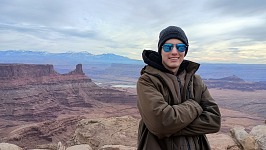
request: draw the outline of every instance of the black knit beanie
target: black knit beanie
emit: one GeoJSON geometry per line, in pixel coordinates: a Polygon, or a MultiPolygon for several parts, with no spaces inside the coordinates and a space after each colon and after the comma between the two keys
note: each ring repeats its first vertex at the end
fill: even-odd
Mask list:
{"type": "MultiPolygon", "coordinates": [[[[162,46],[167,40],[172,39],[179,39],[181,41],[188,47],[189,45],[187,37],[184,31],[179,27],[174,26],[170,26],[166,28],[161,31],[159,35],[158,49],[158,53],[161,54],[162,46]]],[[[187,47],[187,50],[185,52],[185,56],[186,56],[188,49],[187,47]]]]}

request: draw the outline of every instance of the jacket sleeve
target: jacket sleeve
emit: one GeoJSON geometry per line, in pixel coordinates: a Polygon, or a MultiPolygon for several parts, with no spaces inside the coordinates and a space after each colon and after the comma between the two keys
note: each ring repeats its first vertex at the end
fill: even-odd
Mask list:
{"type": "Polygon", "coordinates": [[[202,108],[196,101],[190,100],[184,102],[178,105],[170,105],[165,101],[163,96],[159,89],[158,85],[155,85],[152,81],[150,76],[143,74],[139,79],[137,83],[138,107],[141,116],[143,120],[149,131],[155,135],[160,138],[168,137],[179,131],[190,124],[194,120],[203,112],[202,108]]]}
{"type": "Polygon", "coordinates": [[[203,110],[199,117],[198,117],[186,127],[176,134],[177,135],[196,135],[205,134],[214,133],[219,131],[221,126],[221,116],[218,105],[216,103],[210,94],[208,90],[206,85],[205,85],[202,80],[198,75],[197,80],[201,83],[200,87],[198,85],[194,90],[195,95],[194,93],[195,98],[200,97],[200,99],[195,101],[198,101],[203,110]],[[197,93],[197,91],[201,91],[201,93],[197,93]],[[203,89],[201,90],[197,88],[199,88],[203,89]]]}

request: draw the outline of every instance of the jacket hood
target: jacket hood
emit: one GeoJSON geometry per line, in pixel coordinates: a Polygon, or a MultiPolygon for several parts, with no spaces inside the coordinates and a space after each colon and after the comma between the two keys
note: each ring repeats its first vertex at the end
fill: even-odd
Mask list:
{"type": "MultiPolygon", "coordinates": [[[[158,52],[150,50],[144,50],[142,54],[142,56],[144,63],[153,67],[163,72],[172,73],[172,74],[174,73],[170,71],[163,66],[162,61],[161,55],[158,52]]],[[[185,60],[184,59],[180,66],[177,74],[178,74],[184,70],[185,68],[187,72],[194,71],[195,73],[198,69],[200,65],[200,64],[191,61],[185,60]]]]}
{"type": "Polygon", "coordinates": [[[146,64],[151,66],[161,71],[171,73],[171,72],[164,67],[162,63],[162,59],[158,52],[150,50],[144,50],[142,54],[142,57],[145,64],[146,62],[146,64]]]}

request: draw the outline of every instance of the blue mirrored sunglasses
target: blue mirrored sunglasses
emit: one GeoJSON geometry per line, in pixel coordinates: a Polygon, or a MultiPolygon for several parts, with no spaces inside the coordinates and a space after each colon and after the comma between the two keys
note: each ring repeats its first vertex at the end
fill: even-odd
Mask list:
{"type": "MultiPolygon", "coordinates": [[[[174,45],[174,44],[168,43],[167,43],[162,46],[162,47],[165,52],[169,52],[173,49],[174,45]]],[[[180,44],[176,44],[175,43],[176,47],[179,52],[185,52],[187,48],[187,46],[185,44],[181,43],[180,44]]]]}

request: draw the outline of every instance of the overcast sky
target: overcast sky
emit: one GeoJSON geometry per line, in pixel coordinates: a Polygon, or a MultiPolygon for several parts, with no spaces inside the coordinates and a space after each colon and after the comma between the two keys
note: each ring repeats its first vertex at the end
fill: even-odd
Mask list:
{"type": "Polygon", "coordinates": [[[7,50],[26,50],[56,52],[56,53],[74,51],[72,52],[86,51],[93,54],[112,53],[135,59],[141,59],[141,54],[144,49],[151,49],[157,51],[158,36],[160,31],[164,28],[170,25],[180,26],[186,33],[188,37],[190,45],[188,54],[186,59],[198,62],[225,63],[255,63],[266,64],[266,0],[155,0],[71,0],[67,1],[61,0],[1,0],[0,9],[0,51],[7,50]]]}

